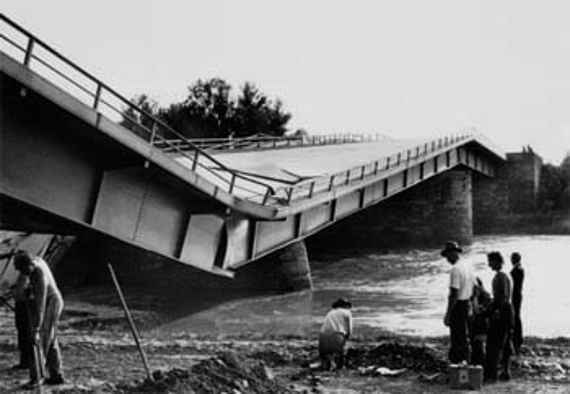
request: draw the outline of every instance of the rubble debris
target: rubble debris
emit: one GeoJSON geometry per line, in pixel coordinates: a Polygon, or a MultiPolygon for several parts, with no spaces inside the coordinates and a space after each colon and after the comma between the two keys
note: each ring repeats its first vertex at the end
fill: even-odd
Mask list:
{"type": "Polygon", "coordinates": [[[247,359],[232,352],[223,352],[211,358],[198,363],[188,370],[176,368],[166,371],[153,371],[153,377],[154,381],[146,380],[138,384],[119,387],[123,393],[220,393],[273,393],[277,394],[290,393],[291,390],[277,381],[270,370],[263,361],[247,359]]]}
{"type": "Polygon", "coordinates": [[[444,355],[429,347],[422,345],[404,344],[397,342],[386,342],[372,348],[359,348],[349,349],[347,355],[349,364],[349,368],[370,367],[372,366],[376,368],[383,367],[393,370],[406,369],[412,370],[418,372],[429,373],[446,372],[448,364],[444,355]]]}

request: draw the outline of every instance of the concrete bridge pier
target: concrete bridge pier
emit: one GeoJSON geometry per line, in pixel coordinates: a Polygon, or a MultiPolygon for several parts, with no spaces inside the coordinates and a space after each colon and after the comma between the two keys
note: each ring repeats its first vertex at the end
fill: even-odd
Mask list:
{"type": "Polygon", "coordinates": [[[423,246],[436,247],[448,240],[455,240],[462,244],[471,244],[473,237],[473,221],[472,174],[468,169],[458,168],[440,174],[406,190],[383,202],[350,217],[333,227],[310,239],[309,246],[321,250],[333,247],[345,249],[362,248],[384,250],[396,247],[419,247],[423,246]]]}
{"type": "Polygon", "coordinates": [[[295,291],[308,289],[312,289],[312,280],[309,262],[306,245],[304,241],[298,241],[288,246],[277,252],[276,261],[275,261],[277,273],[278,285],[279,290],[288,291],[295,291]]]}
{"type": "Polygon", "coordinates": [[[243,267],[237,271],[234,284],[239,287],[254,290],[273,290],[283,292],[288,292],[312,289],[312,279],[306,245],[304,241],[298,241],[243,267]]]}

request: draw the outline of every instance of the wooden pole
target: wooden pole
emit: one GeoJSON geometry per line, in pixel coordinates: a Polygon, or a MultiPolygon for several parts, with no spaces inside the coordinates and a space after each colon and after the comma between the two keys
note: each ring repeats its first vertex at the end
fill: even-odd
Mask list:
{"type": "Polygon", "coordinates": [[[151,382],[153,379],[149,367],[146,355],[141,345],[138,331],[135,325],[130,312],[127,305],[122,291],[113,268],[109,262],[108,264],[108,268],[112,278],[114,284],[122,305],[124,312],[128,322],[142,361],[148,378],[151,382]]]}

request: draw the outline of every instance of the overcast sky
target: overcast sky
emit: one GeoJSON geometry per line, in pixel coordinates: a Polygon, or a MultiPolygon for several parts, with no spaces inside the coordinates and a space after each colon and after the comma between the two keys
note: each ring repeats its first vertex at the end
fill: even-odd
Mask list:
{"type": "Polygon", "coordinates": [[[219,76],[238,86],[250,80],[268,94],[280,97],[293,115],[291,128],[302,127],[313,133],[378,132],[405,138],[449,133],[474,126],[508,152],[529,144],[548,161],[558,163],[570,148],[570,1],[558,1],[401,1],[268,1],[168,1],[134,0],[62,1],[2,0],[0,10],[128,97],[146,92],[164,105],[184,97],[187,86],[197,79],[219,76]]]}

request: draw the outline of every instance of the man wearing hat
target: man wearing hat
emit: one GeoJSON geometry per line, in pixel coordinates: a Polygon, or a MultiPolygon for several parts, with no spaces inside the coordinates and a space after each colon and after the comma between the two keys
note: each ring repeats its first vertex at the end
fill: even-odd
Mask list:
{"type": "Polygon", "coordinates": [[[326,370],[330,369],[332,358],[335,362],[337,369],[344,367],[345,349],[346,340],[351,336],[353,324],[351,310],[352,304],[344,298],[340,298],[332,304],[332,308],[327,314],[322,325],[319,336],[319,353],[321,360],[322,367],[326,370]]]}
{"type": "Polygon", "coordinates": [[[465,262],[460,260],[460,254],[462,250],[456,242],[447,242],[441,254],[452,266],[450,273],[450,286],[447,309],[444,320],[444,324],[450,328],[450,342],[449,359],[451,363],[470,362],[470,353],[469,336],[470,300],[472,296],[475,283],[475,278],[470,266],[465,262]]]}

